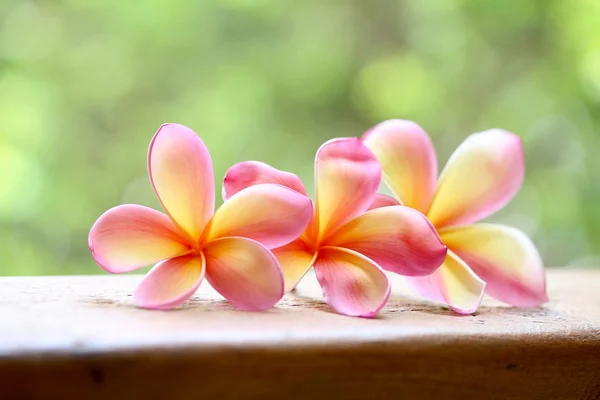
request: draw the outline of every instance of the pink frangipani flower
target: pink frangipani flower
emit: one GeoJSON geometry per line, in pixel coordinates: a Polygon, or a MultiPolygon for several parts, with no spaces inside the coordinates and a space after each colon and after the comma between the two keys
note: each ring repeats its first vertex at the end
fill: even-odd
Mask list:
{"type": "Polygon", "coordinates": [[[134,301],[140,307],[154,309],[168,309],[179,305],[193,295],[205,276],[213,288],[234,305],[245,310],[264,310],[273,306],[284,294],[283,277],[278,262],[268,248],[282,246],[296,239],[309,223],[313,208],[310,199],[281,185],[265,184],[242,190],[214,211],[215,195],[213,168],[210,155],[202,140],[190,129],[182,125],[164,124],[157,132],[151,142],[148,153],[148,171],[153,188],[166,214],[140,205],[123,205],[110,209],[97,220],[89,233],[89,247],[96,262],[105,270],[112,273],[128,272],[151,264],[158,263],[145,277],[135,292],[134,301]]]}
{"type": "MultiPolygon", "coordinates": [[[[305,232],[298,239],[288,245],[272,250],[282,266],[286,291],[292,290],[309,269],[313,266],[327,302],[336,312],[352,316],[373,317],[386,304],[390,291],[390,284],[384,270],[411,276],[429,275],[444,261],[446,250],[432,226],[422,214],[410,208],[401,206],[388,207],[367,211],[376,200],[376,194],[381,178],[381,168],[373,153],[356,138],[333,139],[321,146],[317,153],[315,163],[315,208],[313,217],[305,232]]],[[[279,183],[306,195],[305,187],[296,175],[278,170],[263,163],[251,161],[237,164],[229,169],[224,180],[223,196],[229,200],[253,185],[268,183],[279,183]]]]}
{"type": "MultiPolygon", "coordinates": [[[[449,253],[441,267],[429,276],[408,278],[425,298],[444,303],[457,312],[463,314],[473,313],[478,308],[485,290],[490,296],[514,306],[529,307],[539,306],[547,301],[545,275],[541,259],[531,240],[519,230],[505,226],[487,223],[475,223],[499,210],[511,200],[521,187],[524,176],[524,157],[520,137],[503,130],[494,129],[471,135],[456,150],[439,176],[435,150],[427,133],[413,121],[391,120],[377,125],[365,134],[363,141],[376,155],[381,164],[385,182],[401,203],[425,214],[436,228],[449,253]]],[[[385,205],[399,203],[388,197],[385,205]]]]}

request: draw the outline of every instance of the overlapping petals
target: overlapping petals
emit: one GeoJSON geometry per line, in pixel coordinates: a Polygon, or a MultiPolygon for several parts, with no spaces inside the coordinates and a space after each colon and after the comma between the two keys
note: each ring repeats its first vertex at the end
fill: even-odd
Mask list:
{"type": "Polygon", "coordinates": [[[229,168],[224,178],[222,194],[225,201],[243,189],[257,184],[268,183],[278,184],[294,190],[302,194],[307,195],[304,185],[296,175],[288,172],[279,170],[267,164],[256,161],[245,161],[237,164],[229,168]]]}
{"type": "Polygon", "coordinates": [[[369,211],[352,220],[337,231],[324,242],[325,245],[346,248],[357,252],[366,256],[378,264],[383,269],[407,276],[418,276],[429,275],[437,269],[445,258],[446,250],[439,237],[429,222],[422,214],[415,210],[404,206],[389,206],[369,211]]]}
{"type": "Polygon", "coordinates": [[[161,127],[152,139],[148,154],[148,167],[151,183],[166,214],[142,206],[126,205],[113,208],[101,216],[90,231],[89,246],[96,261],[107,271],[117,273],[130,271],[153,263],[159,262],[146,276],[134,294],[134,300],[141,308],[166,309],[177,306],[193,295],[205,276],[217,291],[233,304],[245,310],[264,310],[274,305],[283,295],[284,284],[279,264],[267,247],[282,246],[294,240],[304,231],[312,215],[312,202],[303,194],[280,185],[262,184],[240,191],[213,215],[215,198],[212,162],[208,151],[201,139],[190,129],[182,125],[166,124],[161,127]]]}
{"type": "Polygon", "coordinates": [[[489,224],[469,225],[496,212],[510,201],[520,188],[524,174],[523,150],[519,137],[506,131],[495,129],[471,135],[454,152],[435,185],[436,164],[435,152],[425,131],[411,121],[387,121],[369,130],[363,139],[365,145],[375,153],[382,164],[384,179],[402,203],[423,212],[437,229],[443,242],[450,250],[442,266],[430,276],[410,278],[420,292],[427,298],[445,303],[459,313],[472,313],[478,308],[484,288],[491,296],[515,306],[537,306],[547,301],[543,266],[536,248],[525,235],[515,229],[489,224]]]}
{"type": "Polygon", "coordinates": [[[273,253],[283,268],[284,274],[284,291],[288,292],[293,289],[304,276],[312,267],[318,254],[313,254],[312,250],[307,248],[306,244],[301,240],[299,239],[287,245],[273,250],[273,253]]]}
{"type": "Polygon", "coordinates": [[[424,277],[414,277],[408,278],[420,294],[428,299],[448,304],[451,309],[461,314],[469,314],[475,312],[479,306],[483,296],[486,283],[481,279],[471,270],[467,264],[450,251],[449,251],[441,267],[432,274],[424,277]]]}
{"type": "Polygon", "coordinates": [[[188,253],[190,249],[185,240],[171,221],[166,215],[153,209],[138,205],[122,205],[113,208],[104,213],[95,223],[92,227],[89,236],[89,246],[93,256],[99,265],[108,272],[115,273],[127,272],[167,259],[179,256],[188,253]]]}
{"type": "Polygon", "coordinates": [[[94,260],[108,272],[123,273],[155,263],[134,294],[134,301],[143,308],[166,309],[177,306],[192,296],[205,277],[231,304],[245,310],[260,311],[271,307],[313,267],[327,303],[337,312],[353,316],[372,317],[386,304],[391,289],[384,270],[405,275],[423,296],[447,304],[458,313],[472,313],[479,307],[484,290],[495,298],[516,306],[537,306],[547,301],[544,270],[540,257],[532,241],[516,229],[490,224],[476,224],[506,205],[520,189],[524,174],[523,148],[517,135],[496,129],[470,135],[453,154],[438,179],[436,153],[426,132],[414,122],[393,119],[375,126],[362,138],[342,138],[328,141],[318,149],[315,160],[315,202],[314,207],[298,176],[252,160],[231,167],[224,178],[223,191],[224,205],[215,212],[215,192],[212,161],[204,143],[190,128],[175,124],[164,124],[152,138],[148,154],[149,179],[165,213],[137,205],[122,205],[106,211],[92,226],[88,241],[94,260]],[[382,178],[397,198],[376,193],[382,178]]]}
{"type": "Polygon", "coordinates": [[[367,211],[378,208],[397,205],[401,205],[399,201],[390,196],[378,193],[375,197],[375,198],[367,210],[367,211]]]}
{"type": "Polygon", "coordinates": [[[312,216],[313,209],[310,201],[307,197],[282,186],[271,184],[259,184],[241,191],[232,196],[217,210],[205,232],[207,242],[220,237],[237,236],[250,238],[260,242],[269,248],[280,247],[296,239],[305,227],[312,216]]]}
{"type": "MultiPolygon", "coordinates": [[[[421,213],[400,205],[392,197],[376,194],[381,179],[381,169],[374,154],[356,138],[341,138],[326,142],[317,152],[315,163],[316,202],[313,218],[305,232],[296,240],[285,246],[273,249],[273,253],[282,267],[286,292],[292,289],[313,266],[327,302],[337,312],[351,316],[372,317],[387,303],[390,288],[384,269],[409,275],[423,275],[432,273],[444,260],[446,250],[435,230],[421,213]]],[[[246,162],[234,165],[227,174],[223,197],[234,201],[236,191],[245,190],[249,186],[275,182],[288,185],[300,193],[305,193],[304,187],[294,175],[264,165],[246,162]]]]}

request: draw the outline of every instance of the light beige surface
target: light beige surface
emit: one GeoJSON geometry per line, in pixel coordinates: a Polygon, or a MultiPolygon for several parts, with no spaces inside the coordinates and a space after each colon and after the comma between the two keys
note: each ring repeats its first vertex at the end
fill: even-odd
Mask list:
{"type": "Polygon", "coordinates": [[[285,390],[287,398],[330,398],[334,392],[339,399],[398,398],[396,390],[411,395],[405,398],[502,398],[600,398],[600,271],[550,270],[549,275],[550,304],[537,309],[513,309],[486,299],[477,315],[459,317],[445,308],[411,298],[401,278],[395,278],[391,300],[378,318],[370,320],[336,315],[323,303],[314,277],[309,277],[296,292],[288,295],[272,310],[258,314],[234,310],[205,284],[189,303],[174,311],[148,311],[135,308],[131,295],[141,276],[124,276],[0,278],[0,393],[36,396],[134,396],[151,395],[187,398],[197,383],[209,398],[270,398],[285,390]],[[172,391],[162,393],[161,382],[172,391]]]}

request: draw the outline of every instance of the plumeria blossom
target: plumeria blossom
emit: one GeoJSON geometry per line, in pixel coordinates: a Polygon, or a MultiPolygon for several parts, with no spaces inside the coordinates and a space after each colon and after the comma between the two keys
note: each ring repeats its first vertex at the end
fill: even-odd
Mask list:
{"type": "Polygon", "coordinates": [[[304,230],[310,220],[313,208],[310,199],[281,185],[263,184],[240,191],[214,212],[215,192],[212,160],[202,140],[190,129],[182,125],[166,124],[161,127],[152,139],[148,153],[148,170],[153,189],[166,214],[140,205],[121,205],[107,211],[94,223],[89,235],[89,246],[96,262],[105,270],[112,273],[123,273],[156,263],[155,267],[147,274],[135,292],[134,301],[140,307],[154,309],[167,309],[177,306],[194,294],[205,276],[213,288],[238,308],[257,311],[271,308],[284,294],[283,277],[278,262],[268,248],[282,246],[296,239],[304,230]]]}
{"type": "MultiPolygon", "coordinates": [[[[435,150],[426,132],[414,122],[401,120],[390,120],[377,125],[365,134],[363,141],[376,155],[382,166],[383,180],[401,203],[425,214],[436,228],[443,242],[449,249],[443,265],[430,276],[409,279],[425,298],[445,303],[456,312],[466,314],[474,312],[480,304],[484,290],[491,296],[510,305],[525,307],[538,306],[547,301],[545,275],[539,254],[530,239],[517,229],[500,225],[476,222],[496,212],[510,201],[521,187],[524,176],[524,157],[520,137],[503,130],[494,129],[470,135],[456,150],[439,176],[435,150]]],[[[388,198],[384,205],[399,204],[394,199],[388,198]]]]}
{"type": "MultiPolygon", "coordinates": [[[[298,239],[288,245],[272,250],[281,265],[284,275],[286,292],[293,289],[302,277],[313,266],[327,302],[338,313],[354,316],[373,317],[386,304],[390,291],[390,285],[384,270],[411,276],[421,276],[431,274],[444,260],[446,251],[434,229],[422,214],[408,207],[394,206],[369,210],[379,199],[376,194],[381,178],[381,168],[374,154],[356,138],[333,139],[321,146],[316,155],[315,166],[315,207],[313,217],[305,232],[298,239]]],[[[277,183],[291,188],[306,196],[305,187],[296,175],[275,169],[264,163],[250,161],[237,164],[229,169],[224,180],[223,195],[229,201],[249,187],[266,183],[277,183]]]]}

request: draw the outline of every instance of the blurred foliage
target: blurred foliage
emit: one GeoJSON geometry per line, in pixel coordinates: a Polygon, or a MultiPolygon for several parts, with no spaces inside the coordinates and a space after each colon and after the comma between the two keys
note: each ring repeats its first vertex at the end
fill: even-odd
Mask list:
{"type": "Polygon", "coordinates": [[[524,230],[533,237],[548,265],[600,265],[600,135],[600,2],[596,0],[438,0],[434,1],[354,0],[325,1],[233,0],[127,2],[119,0],[1,0],[0,11],[0,275],[99,273],[87,249],[87,232],[94,221],[105,210],[120,203],[137,203],[158,207],[146,175],[146,150],[151,137],[162,122],[180,122],[200,133],[213,155],[218,187],[227,167],[243,159],[257,159],[299,174],[311,187],[314,152],[323,141],[336,136],[357,136],[372,125],[387,118],[415,119],[431,134],[442,164],[468,133],[499,126],[522,136],[527,154],[527,184],[511,204],[493,218],[524,230]]]}

